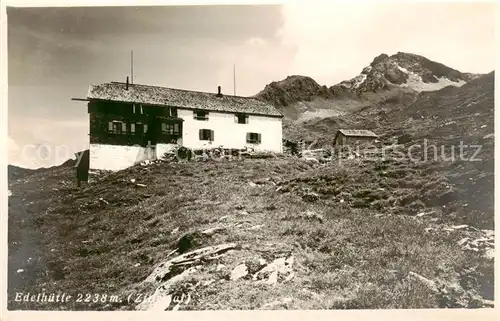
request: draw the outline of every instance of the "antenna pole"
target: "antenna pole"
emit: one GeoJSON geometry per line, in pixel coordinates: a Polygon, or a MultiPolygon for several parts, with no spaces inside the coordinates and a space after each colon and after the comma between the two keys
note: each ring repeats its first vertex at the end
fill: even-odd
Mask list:
{"type": "Polygon", "coordinates": [[[134,80],[133,69],[133,50],[131,50],[131,83],[132,85],[134,81],[132,80],[134,80]]]}
{"type": "Polygon", "coordinates": [[[235,97],[236,95],[236,84],[235,69],[235,63],[233,66],[233,93],[235,97]]]}

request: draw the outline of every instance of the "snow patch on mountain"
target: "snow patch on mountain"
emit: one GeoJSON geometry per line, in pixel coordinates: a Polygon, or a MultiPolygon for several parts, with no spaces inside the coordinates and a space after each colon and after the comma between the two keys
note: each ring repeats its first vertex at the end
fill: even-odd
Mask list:
{"type": "Polygon", "coordinates": [[[303,122],[312,119],[316,118],[320,118],[335,117],[341,115],[342,113],[337,110],[324,109],[321,109],[312,111],[308,110],[302,114],[298,120],[299,122],[303,122]]]}
{"type": "Polygon", "coordinates": [[[437,78],[439,82],[431,83],[427,83],[423,81],[421,76],[415,73],[410,71],[403,67],[396,65],[398,69],[407,74],[408,78],[405,84],[399,85],[404,88],[410,88],[414,90],[419,92],[426,91],[436,91],[451,85],[451,86],[460,87],[467,83],[463,80],[453,81],[445,77],[441,77],[437,78]]]}

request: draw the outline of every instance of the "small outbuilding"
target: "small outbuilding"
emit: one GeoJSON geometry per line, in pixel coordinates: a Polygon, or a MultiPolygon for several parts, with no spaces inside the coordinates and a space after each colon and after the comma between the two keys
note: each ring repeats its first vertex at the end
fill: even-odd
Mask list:
{"type": "Polygon", "coordinates": [[[76,163],[75,163],[77,182],[78,186],[80,186],[81,182],[88,182],[89,178],[89,151],[88,149],[83,151],[75,153],[76,159],[76,163]]]}
{"type": "Polygon", "coordinates": [[[334,145],[336,146],[351,145],[355,145],[367,142],[371,142],[377,139],[379,137],[371,131],[367,130],[353,129],[339,129],[336,134],[334,140],[334,145]]]}

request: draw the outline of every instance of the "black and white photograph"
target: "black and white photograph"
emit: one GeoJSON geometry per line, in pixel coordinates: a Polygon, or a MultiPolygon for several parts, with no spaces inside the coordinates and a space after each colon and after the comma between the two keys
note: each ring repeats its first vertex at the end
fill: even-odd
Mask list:
{"type": "Polygon", "coordinates": [[[494,283],[495,232],[494,205],[494,93],[496,2],[322,1],[294,1],[271,4],[197,4],[131,5],[19,6],[7,2],[2,8],[6,82],[4,101],[6,142],[5,223],[6,310],[11,311],[200,311],[217,310],[341,310],[470,309],[494,311],[494,283]]]}

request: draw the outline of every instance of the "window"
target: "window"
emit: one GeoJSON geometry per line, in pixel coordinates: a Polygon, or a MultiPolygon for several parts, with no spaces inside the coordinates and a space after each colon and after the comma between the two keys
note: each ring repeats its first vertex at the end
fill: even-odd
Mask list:
{"type": "Polygon", "coordinates": [[[200,110],[196,111],[194,111],[194,119],[199,120],[208,120],[208,112],[200,110]]]}
{"type": "Polygon", "coordinates": [[[171,107],[169,109],[169,116],[172,117],[177,117],[178,113],[177,115],[177,108],[171,107]]]}
{"type": "Polygon", "coordinates": [[[131,133],[135,133],[135,123],[131,123],[130,126],[130,131],[131,133]]]}
{"type": "Polygon", "coordinates": [[[164,134],[175,135],[179,135],[180,133],[180,127],[178,123],[172,124],[166,123],[162,123],[162,133],[164,134]]]}
{"type": "Polygon", "coordinates": [[[143,128],[144,133],[147,133],[148,129],[148,125],[146,123],[145,125],[144,123],[143,128]]]}
{"type": "Polygon", "coordinates": [[[134,128],[135,126],[135,131],[138,135],[142,135],[144,132],[143,124],[140,122],[136,122],[134,128]]]}
{"type": "Polygon", "coordinates": [[[242,114],[236,114],[235,119],[237,123],[242,124],[248,124],[248,115],[242,114]]]}
{"type": "Polygon", "coordinates": [[[133,104],[133,111],[134,115],[136,113],[143,114],[143,108],[141,104],[133,104]]]}
{"type": "Polygon", "coordinates": [[[124,123],[120,121],[113,121],[108,123],[108,130],[113,133],[116,134],[126,134],[126,123],[124,123]]]}
{"type": "Polygon", "coordinates": [[[202,140],[213,141],[214,139],[214,131],[209,129],[200,129],[199,132],[199,139],[202,140]]]}
{"type": "Polygon", "coordinates": [[[257,133],[247,133],[246,138],[246,142],[249,143],[253,144],[257,144],[261,143],[261,134],[257,133]]]}

